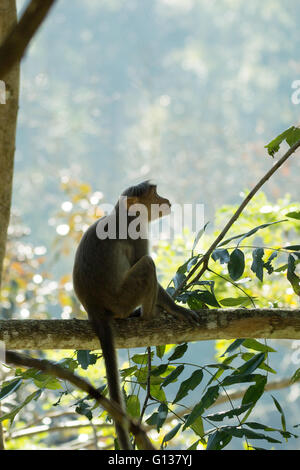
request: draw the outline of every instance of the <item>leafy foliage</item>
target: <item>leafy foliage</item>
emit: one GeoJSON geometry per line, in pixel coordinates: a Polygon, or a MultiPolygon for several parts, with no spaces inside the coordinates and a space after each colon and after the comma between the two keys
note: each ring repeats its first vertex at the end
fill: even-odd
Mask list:
{"type": "MultiPolygon", "coordinates": [[[[157,433],[155,439],[163,449],[172,445],[183,436],[191,441],[189,449],[205,448],[209,450],[219,450],[238,440],[246,441],[248,448],[256,448],[248,440],[274,445],[297,436],[289,431],[283,407],[277,398],[272,397],[274,409],[279,413],[281,427],[271,427],[266,424],[249,421],[260,399],[264,396],[268,378],[277,372],[270,366],[270,356],[277,352],[263,341],[244,338],[225,344],[216,363],[204,364],[187,362],[190,346],[186,343],[175,345],[160,345],[146,353],[134,352],[121,370],[122,388],[128,414],[138,420],[145,412],[144,422],[157,433]],[[233,404],[229,399],[221,411],[213,412],[212,408],[218,404],[220,399],[229,394],[232,386],[243,386],[244,392],[239,404],[233,404]]],[[[274,306],[296,305],[295,297],[300,295],[300,279],[297,273],[300,257],[298,205],[282,199],[274,211],[263,194],[249,208],[249,213],[239,218],[239,232],[219,244],[211,256],[208,269],[202,278],[179,292],[177,299],[191,308],[205,308],[264,306],[264,299],[260,292],[263,286],[270,286],[270,300],[274,306]],[[283,284],[290,287],[294,294],[282,295],[283,284]]],[[[44,314],[55,305],[55,313],[67,319],[70,310],[80,319],[83,313],[70,288],[70,276],[63,276],[49,291],[45,252],[31,247],[26,248],[33,256],[24,257],[24,231],[9,240],[6,266],[12,267],[4,280],[4,297],[9,302],[10,314],[22,315],[25,309],[36,315],[41,314],[33,299],[40,297],[44,314]],[[33,294],[28,296],[27,287],[33,284],[33,294]],[[12,264],[11,259],[13,250],[19,253],[12,264]],[[34,282],[37,267],[41,273],[34,282]]],[[[99,416],[108,447],[115,445],[110,417],[98,407],[91,397],[75,391],[61,381],[38,371],[17,369],[13,378],[10,372],[0,391],[0,396],[5,408],[1,420],[7,426],[23,418],[25,425],[29,424],[27,405],[35,401],[37,405],[46,401],[48,407],[72,407],[75,417],[89,423],[99,416]],[[17,404],[9,401],[17,395],[17,404]]],[[[59,232],[54,245],[58,253],[68,253],[71,248],[70,242],[77,242],[85,226],[101,214],[92,202],[88,210],[83,211],[80,202],[92,197],[91,187],[73,182],[64,185],[65,194],[69,196],[73,210],[57,214],[57,226],[64,225],[69,227],[70,236],[67,241],[59,232]]],[[[191,244],[191,257],[183,259],[183,242],[178,239],[172,247],[163,242],[155,248],[159,266],[163,251],[165,260],[174,260],[179,266],[168,289],[172,295],[202,256],[202,247],[195,251],[209,236],[203,228],[191,244]]],[[[78,373],[99,380],[99,368],[103,367],[101,355],[88,351],[74,351],[67,358],[61,353],[52,353],[54,358],[60,365],[78,373]]],[[[268,146],[274,152],[283,140],[281,136],[268,146]]],[[[220,209],[217,218],[226,217],[233,207],[220,209]]],[[[106,394],[107,390],[103,372],[99,390],[106,394]]],[[[299,381],[299,371],[295,371],[292,381],[299,381]]],[[[2,317],[9,318],[7,309],[2,311],[2,317]]],[[[285,134],[284,138],[292,142],[290,134],[285,134]]],[[[43,436],[38,442],[43,445],[43,436]]],[[[42,358],[46,353],[40,352],[42,358]]]]}

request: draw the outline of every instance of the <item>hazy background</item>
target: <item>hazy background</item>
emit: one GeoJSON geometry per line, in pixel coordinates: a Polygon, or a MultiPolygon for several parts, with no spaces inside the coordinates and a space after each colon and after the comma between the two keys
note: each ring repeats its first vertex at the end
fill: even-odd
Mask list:
{"type": "MultiPolygon", "coordinates": [[[[272,163],[263,146],[284,129],[299,122],[299,106],[292,104],[292,82],[300,77],[300,43],[299,26],[300,4],[295,0],[214,0],[71,0],[59,0],[32,44],[23,63],[21,95],[17,144],[14,196],[14,206],[20,209],[32,229],[32,237],[43,244],[49,235],[48,219],[61,203],[59,187],[61,174],[69,174],[91,184],[94,190],[103,192],[106,201],[112,202],[126,186],[150,177],[159,182],[161,190],[174,202],[205,203],[207,218],[212,219],[215,208],[225,203],[238,202],[241,190],[251,187],[272,163]]],[[[300,159],[294,158],[264,188],[274,200],[288,190],[296,200],[300,193],[298,181],[300,159]]]]}
{"type": "MultiPolygon", "coordinates": [[[[90,184],[94,190],[104,193],[104,201],[111,202],[129,185],[151,177],[158,182],[162,193],[176,203],[205,203],[206,219],[213,221],[214,210],[224,204],[239,202],[241,190],[252,187],[273,163],[263,146],[288,127],[299,124],[299,106],[292,104],[292,82],[300,78],[300,38],[299,31],[300,3],[295,0],[138,0],[59,0],[31,45],[23,63],[20,107],[18,125],[13,205],[31,231],[27,240],[50,247],[56,231],[49,222],[66,198],[60,188],[61,176],[68,176],[90,184]]],[[[288,191],[294,200],[300,199],[299,179],[300,155],[292,158],[264,188],[273,202],[288,191]]],[[[296,392],[280,391],[282,403],[294,425],[299,415],[296,392]]],[[[189,350],[193,360],[212,358],[214,343],[196,343],[189,350]]],[[[271,425],[280,426],[272,403],[263,401],[258,409],[264,421],[271,425]]],[[[290,364],[288,358],[279,355],[278,371],[285,374],[290,364]]],[[[294,448],[300,444],[290,440],[289,446],[294,448]]]]}

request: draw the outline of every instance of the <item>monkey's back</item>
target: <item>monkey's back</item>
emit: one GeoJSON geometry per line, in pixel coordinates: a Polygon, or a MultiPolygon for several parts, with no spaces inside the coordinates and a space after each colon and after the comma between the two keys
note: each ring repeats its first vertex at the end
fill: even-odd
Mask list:
{"type": "Polygon", "coordinates": [[[118,286],[120,285],[127,271],[133,263],[133,251],[128,240],[112,239],[114,238],[99,239],[97,235],[97,225],[99,221],[90,226],[84,234],[79,244],[76,252],[73,270],[73,284],[75,292],[80,301],[87,311],[88,306],[106,307],[105,305],[110,303],[110,299],[117,295],[118,286]]]}

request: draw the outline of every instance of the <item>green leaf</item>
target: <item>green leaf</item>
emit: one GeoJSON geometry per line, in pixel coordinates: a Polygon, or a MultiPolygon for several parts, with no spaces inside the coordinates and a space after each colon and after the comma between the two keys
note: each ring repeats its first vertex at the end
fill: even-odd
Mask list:
{"type": "Polygon", "coordinates": [[[166,404],[162,403],[159,407],[157,412],[153,413],[146,421],[148,425],[156,426],[157,432],[159,432],[163,425],[167,417],[168,413],[168,408],[166,404]]]}
{"type": "Polygon", "coordinates": [[[229,427],[229,426],[225,428],[227,433],[235,437],[243,438],[247,438],[255,440],[257,439],[261,440],[265,440],[271,443],[276,443],[280,444],[282,442],[268,436],[264,434],[255,432],[249,429],[238,427],[229,427]]]}
{"type": "Polygon", "coordinates": [[[232,409],[226,412],[215,413],[215,414],[205,416],[205,419],[218,422],[222,421],[225,417],[230,419],[240,415],[244,413],[251,407],[252,407],[252,402],[251,404],[247,403],[237,408],[232,409]]]}
{"type": "Polygon", "coordinates": [[[222,386],[228,386],[242,383],[255,382],[258,380],[258,377],[266,377],[259,374],[250,374],[246,375],[232,375],[225,377],[221,383],[222,386]]]}
{"type": "Polygon", "coordinates": [[[300,220],[300,211],[293,211],[295,212],[291,212],[285,215],[286,217],[298,220],[300,220]]]}
{"type": "Polygon", "coordinates": [[[133,366],[133,367],[126,368],[121,370],[121,374],[122,378],[125,378],[133,374],[137,370],[137,366],[133,366]]]}
{"type": "Polygon", "coordinates": [[[91,421],[93,417],[93,416],[90,405],[84,401],[82,399],[77,405],[75,409],[75,412],[80,415],[85,416],[91,421]]]}
{"type": "Polygon", "coordinates": [[[181,365],[177,367],[166,377],[161,385],[161,387],[164,387],[177,380],[178,376],[182,373],[184,369],[184,365],[181,365]]]}
{"type": "Polygon", "coordinates": [[[169,441],[173,438],[175,437],[175,436],[178,432],[182,425],[181,423],[178,423],[173,429],[164,436],[162,444],[169,441]]]}
{"type": "Polygon", "coordinates": [[[181,284],[185,280],[186,276],[180,272],[177,271],[177,272],[173,278],[173,280],[172,278],[175,288],[176,290],[181,284]]]}
{"type": "Polygon", "coordinates": [[[160,432],[160,430],[162,427],[168,415],[168,406],[164,403],[163,403],[159,406],[157,414],[157,422],[156,424],[157,428],[157,432],[160,432]]]}
{"type": "Polygon", "coordinates": [[[169,364],[162,364],[158,366],[153,368],[151,371],[151,375],[154,376],[160,376],[165,373],[169,366],[169,364]]]}
{"type": "Polygon", "coordinates": [[[158,356],[161,360],[165,352],[166,346],[167,345],[158,345],[160,346],[156,346],[156,352],[157,358],[158,356]]]}
{"type": "Polygon", "coordinates": [[[219,303],[226,307],[233,307],[241,305],[243,305],[251,303],[251,299],[250,301],[249,297],[238,297],[236,298],[227,298],[220,300],[219,299],[219,303]]]}
{"type": "Polygon", "coordinates": [[[227,432],[218,430],[213,433],[209,435],[208,441],[207,443],[206,450],[221,450],[231,441],[232,437],[227,432]]]}
{"type": "Polygon", "coordinates": [[[59,361],[55,362],[62,367],[71,371],[72,373],[78,366],[78,362],[72,358],[64,358],[59,361]]]}
{"type": "Polygon", "coordinates": [[[264,352],[275,352],[277,351],[265,344],[263,344],[258,341],[254,339],[245,339],[243,343],[243,347],[254,350],[264,352]]]}
{"type": "Polygon", "coordinates": [[[272,265],[272,261],[278,256],[278,254],[277,252],[273,252],[268,259],[264,264],[263,266],[267,271],[269,275],[273,273],[274,269],[272,265]]]}
{"type": "Polygon", "coordinates": [[[293,127],[288,134],[286,138],[286,141],[291,148],[294,144],[296,144],[300,139],[300,128],[296,127],[293,127]]]}
{"type": "Polygon", "coordinates": [[[244,343],[245,339],[238,339],[234,341],[231,344],[221,356],[222,357],[223,357],[227,354],[232,352],[237,349],[244,343]]]}
{"type": "Polygon", "coordinates": [[[203,378],[203,373],[202,368],[198,370],[194,371],[189,378],[182,382],[180,386],[176,396],[173,402],[173,404],[178,402],[180,400],[187,396],[189,391],[194,389],[199,385],[203,378]]]}
{"type": "Polygon", "coordinates": [[[128,414],[134,418],[138,419],[140,415],[140,404],[139,399],[137,395],[129,395],[127,399],[126,400],[126,409],[128,414]]]}
{"type": "Polygon", "coordinates": [[[300,129],[299,129],[294,126],[293,126],[288,129],[278,136],[268,144],[264,147],[268,150],[269,155],[273,157],[279,150],[281,145],[283,141],[286,141],[290,147],[294,145],[299,139],[300,141],[300,129]]]}
{"type": "MultiPolygon", "coordinates": [[[[145,387],[147,382],[148,376],[148,367],[143,367],[134,372],[134,376],[137,378],[137,381],[140,385],[145,387]]],[[[160,385],[163,381],[164,379],[158,375],[152,375],[151,373],[150,377],[150,381],[151,385],[160,385]]]]}
{"type": "Polygon", "coordinates": [[[204,302],[203,300],[200,300],[195,292],[196,291],[192,291],[188,297],[187,300],[188,307],[192,310],[198,310],[204,308],[205,303],[204,302]]]}
{"type": "Polygon", "coordinates": [[[158,413],[159,412],[154,412],[148,419],[147,417],[146,423],[150,426],[155,426],[157,425],[158,413]]]}
{"type": "Polygon", "coordinates": [[[234,372],[234,374],[244,375],[248,375],[250,374],[264,362],[266,356],[263,352],[256,355],[255,355],[248,361],[240,367],[238,368],[238,372],[234,372]]]}
{"type": "Polygon", "coordinates": [[[202,438],[203,437],[205,432],[204,430],[203,421],[200,415],[193,423],[191,426],[191,428],[195,433],[196,434],[202,438]]]}
{"type": "Polygon", "coordinates": [[[191,446],[187,448],[188,452],[190,450],[197,450],[197,447],[200,441],[201,443],[201,441],[199,438],[198,440],[194,442],[191,446]]]}
{"type": "Polygon", "coordinates": [[[195,405],[191,413],[189,414],[187,419],[184,425],[183,430],[184,430],[188,427],[189,427],[195,422],[198,417],[202,415],[205,410],[206,409],[210,407],[217,399],[219,395],[219,386],[217,385],[218,386],[213,386],[208,388],[206,392],[202,397],[199,403],[195,405]]]}
{"type": "Polygon", "coordinates": [[[197,265],[197,263],[199,259],[199,255],[197,255],[197,256],[190,259],[187,265],[187,272],[189,272],[196,263],[197,265]]]}
{"type": "Polygon", "coordinates": [[[82,369],[87,370],[89,366],[95,364],[97,361],[97,356],[96,354],[92,354],[91,355],[90,350],[78,350],[77,353],[77,360],[80,365],[82,369]]]}
{"type": "Polygon", "coordinates": [[[217,307],[221,307],[216,298],[214,294],[208,291],[204,291],[206,292],[201,292],[197,293],[197,299],[206,304],[212,306],[217,307]]]}
{"type": "Polygon", "coordinates": [[[280,429],[272,428],[266,425],[260,423],[252,422],[245,422],[247,423],[243,423],[252,429],[258,429],[263,430],[267,432],[278,432],[285,437],[289,438],[292,437],[298,438],[298,436],[294,434],[287,431],[283,431],[280,429]]]}
{"type": "Polygon", "coordinates": [[[245,393],[242,400],[242,405],[245,405],[250,404],[253,406],[259,399],[263,394],[265,389],[265,386],[267,382],[267,378],[264,376],[259,376],[256,381],[256,383],[248,388],[245,393]]]}
{"type": "Polygon", "coordinates": [[[151,383],[150,390],[150,394],[156,399],[160,402],[166,402],[166,397],[164,391],[160,386],[161,385],[152,385],[151,383]]]}
{"type": "Polygon", "coordinates": [[[15,417],[28,403],[34,399],[35,401],[41,395],[42,391],[39,389],[34,392],[28,396],[27,397],[21,404],[15,407],[10,411],[7,413],[3,414],[0,418],[0,422],[5,421],[3,420],[9,419],[12,425],[12,423],[15,417]]]}
{"type": "Polygon", "coordinates": [[[254,422],[245,422],[244,424],[252,429],[259,430],[263,430],[267,432],[276,432],[280,431],[276,429],[263,424],[254,422]]]}
{"type": "Polygon", "coordinates": [[[7,383],[6,381],[2,387],[0,393],[0,400],[1,400],[7,397],[13,393],[20,387],[22,383],[22,379],[20,378],[16,379],[15,379],[7,383]]]}
{"type": "MultiPolygon", "coordinates": [[[[178,268],[177,273],[184,275],[187,271],[188,263],[189,265],[190,260],[187,261],[182,265],[178,268]]],[[[193,258],[194,257],[190,258],[193,259],[193,258]]]]}
{"type": "Polygon", "coordinates": [[[300,381],[300,368],[296,370],[291,379],[291,383],[296,383],[294,382],[300,381]]]}
{"type": "Polygon", "coordinates": [[[228,264],[228,271],[230,276],[232,280],[236,281],[237,280],[242,276],[245,268],[245,259],[244,254],[241,250],[237,249],[236,249],[231,253],[230,258],[230,260],[228,264]]]}
{"type": "Polygon", "coordinates": [[[216,368],[222,370],[227,370],[232,369],[237,370],[233,367],[225,363],[226,360],[222,363],[206,364],[205,367],[208,368],[216,368]]]}
{"type": "Polygon", "coordinates": [[[263,258],[264,254],[264,249],[262,248],[258,248],[254,250],[253,251],[252,255],[253,257],[253,261],[251,267],[252,272],[254,272],[259,280],[263,283],[263,274],[264,262],[262,258],[263,258]]]}
{"type": "Polygon", "coordinates": [[[291,284],[296,295],[300,296],[300,279],[295,273],[296,266],[295,262],[295,258],[291,255],[289,255],[288,260],[288,265],[287,278],[288,280],[291,284]]]}
{"type": "Polygon", "coordinates": [[[229,356],[224,359],[221,365],[222,365],[217,372],[213,375],[209,381],[208,380],[207,386],[211,384],[213,381],[218,380],[223,373],[227,370],[228,370],[228,366],[238,355],[239,354],[235,354],[230,356],[229,356]]]}
{"type": "Polygon", "coordinates": [[[192,255],[193,257],[193,253],[200,239],[203,235],[209,223],[208,221],[201,230],[200,230],[195,238],[192,249],[192,255]]]}
{"type": "Polygon", "coordinates": [[[207,304],[216,307],[220,307],[220,305],[217,300],[213,291],[213,286],[211,282],[206,282],[206,284],[209,284],[212,291],[212,292],[207,291],[209,290],[195,290],[189,293],[188,298],[188,304],[191,309],[195,309],[196,310],[202,308],[202,304],[207,304]]]}
{"type": "Polygon", "coordinates": [[[285,433],[286,431],[286,421],[284,413],[282,408],[277,399],[272,395],[271,395],[276,407],[279,412],[281,416],[282,429],[285,433]]]}
{"type": "Polygon", "coordinates": [[[38,371],[33,379],[34,384],[38,387],[53,390],[61,389],[63,387],[62,386],[59,380],[55,377],[46,374],[42,372],[38,371]]]}
{"type": "MultiPolygon", "coordinates": [[[[300,245],[292,245],[294,246],[290,246],[284,247],[285,250],[292,251],[300,251],[300,245]]],[[[299,213],[300,215],[300,212],[299,213]]]]}
{"type": "Polygon", "coordinates": [[[217,246],[219,247],[223,246],[227,244],[233,240],[240,239],[238,244],[240,244],[244,239],[249,237],[256,233],[256,232],[260,230],[268,227],[273,225],[285,222],[285,220],[280,220],[282,221],[277,221],[270,223],[263,224],[252,229],[248,232],[232,237],[224,241],[220,244],[217,246]]]}
{"type": "Polygon", "coordinates": [[[188,344],[187,343],[183,343],[183,344],[178,345],[175,349],[173,353],[168,359],[168,361],[171,361],[176,360],[180,358],[184,355],[188,348],[188,344]]]}
{"type": "Polygon", "coordinates": [[[229,262],[230,258],[230,256],[228,250],[224,249],[216,249],[212,254],[212,259],[215,261],[220,260],[220,264],[226,264],[229,262]]]}
{"type": "MultiPolygon", "coordinates": [[[[148,354],[136,354],[131,358],[134,363],[139,364],[140,364],[144,365],[148,363],[148,354]]],[[[151,355],[151,359],[153,359],[154,353],[152,350],[151,355]]]]}

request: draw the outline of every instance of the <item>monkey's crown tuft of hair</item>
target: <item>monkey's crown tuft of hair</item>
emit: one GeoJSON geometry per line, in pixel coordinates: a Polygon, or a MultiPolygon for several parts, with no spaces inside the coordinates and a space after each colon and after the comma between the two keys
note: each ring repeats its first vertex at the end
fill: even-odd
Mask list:
{"type": "Polygon", "coordinates": [[[145,194],[153,187],[155,187],[156,186],[149,181],[151,180],[147,180],[135,186],[132,186],[126,189],[122,194],[122,196],[124,196],[135,197],[133,196],[139,197],[145,194]]]}

